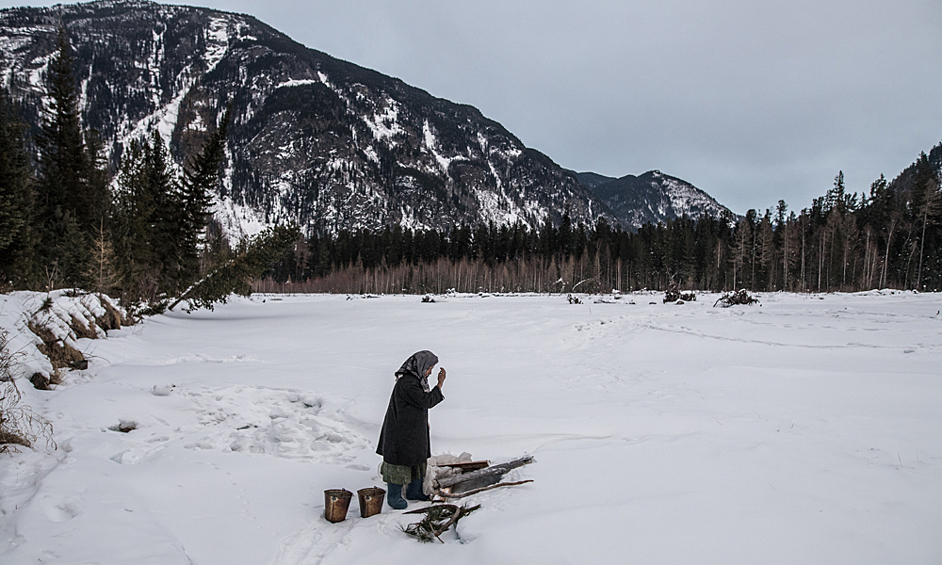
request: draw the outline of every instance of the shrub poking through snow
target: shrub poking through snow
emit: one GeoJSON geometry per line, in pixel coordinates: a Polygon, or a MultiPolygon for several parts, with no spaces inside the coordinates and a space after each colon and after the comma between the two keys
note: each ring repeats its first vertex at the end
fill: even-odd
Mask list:
{"type": "Polygon", "coordinates": [[[120,419],[118,424],[109,427],[108,429],[112,431],[123,433],[128,433],[138,428],[137,422],[130,420],[120,419]]]}
{"type": "Polygon", "coordinates": [[[37,415],[27,406],[20,405],[21,394],[15,383],[12,370],[14,362],[14,354],[7,349],[7,334],[0,330],[0,453],[14,451],[19,447],[32,447],[40,437],[44,437],[48,443],[52,443],[51,435],[52,427],[49,422],[37,415]]]}
{"type": "Polygon", "coordinates": [[[28,324],[28,328],[42,340],[42,344],[37,344],[37,349],[49,359],[54,369],[58,369],[70,367],[74,364],[85,360],[81,352],[59,338],[47,327],[31,321],[28,324]]]}
{"type": "Polygon", "coordinates": [[[734,305],[750,305],[759,301],[750,295],[748,293],[744,288],[738,291],[726,293],[715,302],[714,307],[718,305],[724,308],[730,307],[734,305]]]}
{"type": "Polygon", "coordinates": [[[77,338],[97,339],[98,335],[94,328],[87,325],[80,320],[75,315],[71,315],[70,318],[71,318],[69,326],[77,338]]]}
{"type": "Polygon", "coordinates": [[[50,385],[59,384],[46,376],[39,372],[35,372],[30,378],[30,381],[36,389],[41,390],[50,390],[50,385]]]}
{"type": "Polygon", "coordinates": [[[95,322],[98,327],[106,331],[120,329],[122,326],[132,324],[133,320],[128,319],[106,299],[100,299],[100,305],[104,308],[104,313],[100,315],[96,315],[95,322]]]}
{"type": "Polygon", "coordinates": [[[429,507],[404,513],[408,514],[415,514],[424,513],[425,517],[420,521],[404,527],[402,531],[420,541],[428,543],[437,540],[444,543],[439,536],[456,524],[460,519],[479,509],[480,505],[470,507],[466,505],[458,506],[450,504],[436,504],[429,507]]]}
{"type": "Polygon", "coordinates": [[[77,348],[77,341],[81,339],[94,339],[106,337],[108,330],[114,330],[128,324],[129,319],[111,303],[111,299],[104,295],[86,294],[75,295],[69,291],[58,291],[45,297],[40,307],[31,314],[26,315],[26,324],[29,330],[39,338],[41,342],[36,344],[36,348],[49,359],[54,371],[48,380],[53,384],[57,384],[59,369],[70,368],[80,370],[87,369],[89,363],[77,348]]]}
{"type": "Polygon", "coordinates": [[[682,292],[674,286],[672,286],[665,292],[665,296],[662,303],[676,302],[681,301],[680,303],[696,301],[696,294],[693,292],[682,292]]]}

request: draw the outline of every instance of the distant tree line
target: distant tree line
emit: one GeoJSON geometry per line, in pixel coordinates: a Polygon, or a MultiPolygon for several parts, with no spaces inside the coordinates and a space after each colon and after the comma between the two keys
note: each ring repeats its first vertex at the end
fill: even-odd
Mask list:
{"type": "Polygon", "coordinates": [[[271,243],[291,235],[288,246],[300,233],[294,228],[274,229],[232,250],[211,218],[212,195],[219,185],[229,118],[227,110],[217,128],[208,134],[201,148],[187,159],[180,173],[175,170],[166,143],[156,129],[131,143],[122,156],[113,191],[112,178],[102,160],[102,146],[94,130],[83,129],[71,49],[64,29],[59,30],[56,52],[45,75],[47,101],[37,136],[30,141],[27,127],[18,120],[16,110],[6,94],[0,91],[0,290],[78,288],[119,296],[128,303],[163,307],[173,298],[185,295],[194,303],[206,306],[225,297],[221,289],[239,290],[255,279],[281,249],[273,249],[271,243]],[[234,280],[217,273],[211,284],[199,283],[219,268],[234,280]],[[37,163],[31,163],[29,147],[32,140],[38,152],[37,163]],[[211,287],[213,299],[194,291],[199,288],[208,293],[211,287]],[[252,267],[233,270],[232,264],[252,267]]]}
{"type": "Polygon", "coordinates": [[[871,185],[869,194],[847,194],[842,171],[836,176],[833,187],[800,213],[790,212],[784,201],[760,215],[755,209],[736,221],[732,216],[676,219],[630,232],[614,227],[601,218],[594,226],[573,225],[567,213],[558,227],[548,222],[536,229],[515,225],[454,226],[447,230],[413,230],[396,226],[377,231],[360,230],[318,234],[298,241],[288,255],[254,285],[259,291],[374,293],[440,293],[452,289],[461,292],[598,292],[677,288],[722,291],[745,288],[756,291],[784,290],[806,292],[853,291],[887,287],[938,291],[942,285],[942,205],[938,175],[924,152],[910,169],[906,182],[888,183],[883,175],[871,185]]]}

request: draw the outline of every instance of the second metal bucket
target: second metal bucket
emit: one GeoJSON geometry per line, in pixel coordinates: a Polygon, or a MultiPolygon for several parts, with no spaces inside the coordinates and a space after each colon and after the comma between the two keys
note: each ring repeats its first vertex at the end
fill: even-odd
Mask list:
{"type": "Polygon", "coordinates": [[[366,518],[381,512],[386,490],[376,487],[361,489],[357,491],[361,517],[366,518]]]}
{"type": "Polygon", "coordinates": [[[325,518],[330,522],[340,522],[345,520],[352,494],[351,492],[344,489],[331,489],[325,491],[325,518]]]}

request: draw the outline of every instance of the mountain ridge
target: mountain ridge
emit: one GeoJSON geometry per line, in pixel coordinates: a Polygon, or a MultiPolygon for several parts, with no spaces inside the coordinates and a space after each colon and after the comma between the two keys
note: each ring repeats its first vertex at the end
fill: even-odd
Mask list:
{"type": "Polygon", "coordinates": [[[558,220],[567,209],[573,220],[591,224],[600,216],[628,230],[687,211],[697,214],[724,207],[686,206],[681,200],[695,191],[656,194],[656,185],[641,191],[658,201],[640,202],[643,211],[626,211],[624,202],[638,202],[637,197],[612,194],[609,202],[541,152],[528,147],[498,122],[486,117],[475,107],[438,98],[403,81],[307,47],[252,16],[189,6],[169,6],[141,0],[104,1],[47,8],[13,8],[0,11],[0,76],[35,128],[43,98],[42,74],[52,52],[58,22],[66,27],[74,53],[86,125],[100,132],[112,171],[129,141],[157,128],[179,164],[196,149],[229,103],[234,108],[223,183],[214,213],[230,234],[251,233],[273,223],[296,222],[306,230],[373,229],[392,224],[415,228],[445,228],[456,223],[522,223],[531,227],[558,220]]]}
{"type": "Polygon", "coordinates": [[[576,173],[577,179],[585,186],[591,190],[609,207],[616,216],[625,219],[632,225],[671,220],[685,215],[696,218],[705,215],[717,217],[724,216],[734,219],[738,216],[697,187],[679,178],[664,174],[658,170],[652,170],[639,175],[627,175],[617,178],[609,177],[590,172],[576,173]],[[652,222],[650,218],[658,218],[652,222]]]}

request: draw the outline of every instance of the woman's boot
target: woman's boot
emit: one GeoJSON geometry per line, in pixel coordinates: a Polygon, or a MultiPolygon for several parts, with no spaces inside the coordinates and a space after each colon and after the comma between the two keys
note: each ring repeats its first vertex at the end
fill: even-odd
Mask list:
{"type": "Polygon", "coordinates": [[[430,497],[424,494],[423,489],[423,480],[419,478],[411,481],[406,490],[406,499],[416,501],[429,501],[430,497]]]}
{"type": "Polygon", "coordinates": [[[403,485],[387,483],[387,502],[391,508],[399,510],[404,509],[409,505],[402,496],[402,489],[403,485]]]}

